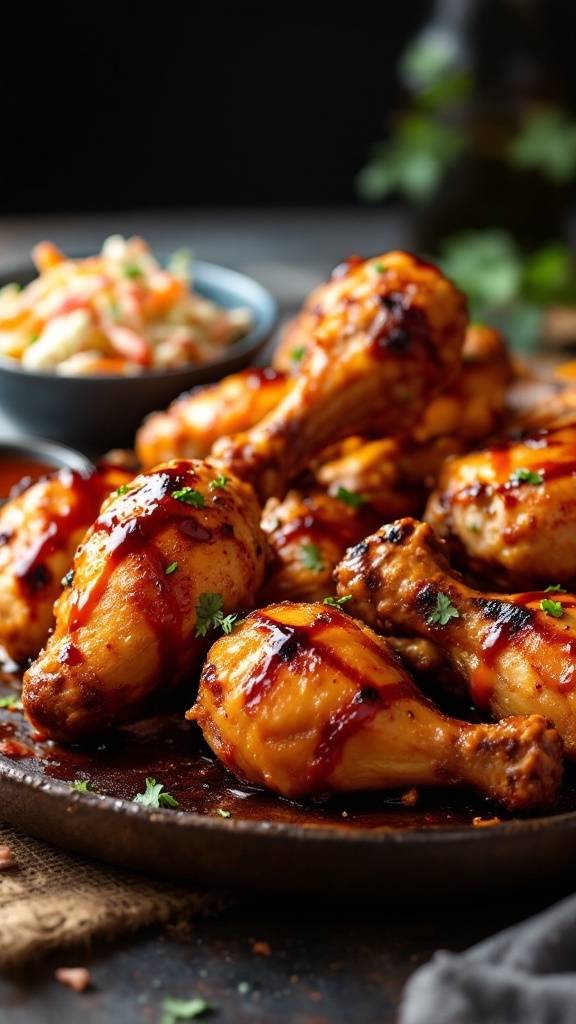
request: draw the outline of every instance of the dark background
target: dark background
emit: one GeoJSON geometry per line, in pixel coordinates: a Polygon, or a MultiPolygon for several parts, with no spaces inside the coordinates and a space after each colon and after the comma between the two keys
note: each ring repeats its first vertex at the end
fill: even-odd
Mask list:
{"type": "MultiPolygon", "coordinates": [[[[2,115],[0,166],[0,214],[49,213],[213,205],[355,203],[354,177],[366,161],[372,143],[387,134],[387,117],[402,96],[395,62],[408,41],[431,15],[432,0],[170,0],[134,3],[81,0],[15,0],[2,4],[0,76],[2,115]]],[[[544,5],[553,33],[569,105],[576,106],[575,38],[576,17],[574,0],[550,0],[544,5]]],[[[494,18],[495,53],[502,28],[494,18]]]]}

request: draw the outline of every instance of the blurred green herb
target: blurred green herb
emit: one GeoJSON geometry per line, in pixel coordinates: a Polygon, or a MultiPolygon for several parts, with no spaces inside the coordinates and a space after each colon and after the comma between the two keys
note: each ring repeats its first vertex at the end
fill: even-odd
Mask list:
{"type": "Polygon", "coordinates": [[[543,308],[547,306],[576,306],[576,259],[569,245],[559,242],[553,242],[531,253],[524,253],[512,235],[503,229],[465,230],[442,240],[439,245],[439,257],[436,261],[446,276],[466,294],[471,321],[487,321],[506,332],[517,349],[526,349],[534,346],[540,326],[543,308]]]}
{"type": "Polygon", "coordinates": [[[160,1024],[177,1024],[178,1021],[185,1021],[197,1018],[212,1010],[212,1006],[204,1000],[200,998],[194,998],[190,1000],[184,1000],[177,998],[168,996],[162,1000],[162,1015],[160,1024]]]}
{"type": "MultiPolygon", "coordinates": [[[[462,65],[463,61],[454,48],[437,37],[413,39],[400,57],[398,71],[409,92],[405,104],[394,111],[390,117],[388,139],[375,143],[364,166],[355,179],[357,195],[367,201],[377,201],[395,193],[415,202],[426,202],[432,198],[448,169],[468,154],[486,144],[472,126],[456,115],[463,102],[473,95],[476,85],[473,73],[462,65]]],[[[567,184],[576,176],[576,120],[558,104],[540,103],[527,110],[511,138],[492,154],[501,162],[519,171],[535,171],[555,185],[567,184]]]]}

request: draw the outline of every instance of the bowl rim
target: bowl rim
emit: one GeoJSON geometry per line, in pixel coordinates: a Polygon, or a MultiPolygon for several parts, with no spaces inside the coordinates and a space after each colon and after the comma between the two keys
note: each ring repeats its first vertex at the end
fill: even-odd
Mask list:
{"type": "MultiPolygon", "coordinates": [[[[121,374],[107,373],[69,375],[57,373],[53,370],[31,370],[23,367],[19,361],[0,353],[0,370],[31,379],[69,381],[78,386],[80,382],[109,381],[122,381],[126,383],[157,379],[171,379],[221,366],[225,369],[227,363],[231,363],[251,352],[256,354],[272,333],[279,320],[279,304],[272,292],[254,278],[242,272],[226,266],[199,259],[192,259],[192,286],[203,296],[202,283],[209,287],[217,287],[234,292],[234,285],[240,289],[241,295],[252,293],[254,305],[250,305],[251,310],[258,309],[257,321],[252,328],[216,358],[206,362],[186,364],[180,367],[166,368],[153,368],[140,373],[121,374]]],[[[10,271],[0,270],[0,288],[30,274],[30,281],[38,276],[32,263],[15,265],[10,271]]],[[[152,251],[155,257],[163,266],[171,254],[152,251]]],[[[236,304],[226,308],[238,308],[250,303],[239,298],[236,304]]],[[[87,255],[70,253],[68,258],[77,259],[87,255]]]]}
{"type": "Polygon", "coordinates": [[[0,437],[0,459],[6,457],[11,458],[28,457],[46,465],[47,473],[56,472],[62,469],[69,469],[85,474],[90,474],[96,469],[94,462],[80,451],[67,444],[57,441],[32,435],[26,437],[5,439],[0,437]]]}

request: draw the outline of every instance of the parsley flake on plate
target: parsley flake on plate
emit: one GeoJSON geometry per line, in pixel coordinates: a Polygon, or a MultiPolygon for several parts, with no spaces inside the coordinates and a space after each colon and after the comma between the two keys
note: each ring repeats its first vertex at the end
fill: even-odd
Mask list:
{"type": "Polygon", "coordinates": [[[339,486],[336,492],[336,498],[344,503],[352,509],[356,509],[365,504],[367,499],[361,494],[352,492],[341,486],[339,486]]]}
{"type": "Polygon", "coordinates": [[[134,798],[134,802],[138,803],[144,806],[155,808],[179,808],[179,803],[167,792],[162,793],[163,784],[159,783],[153,778],[146,778],[146,789],[144,793],[137,794],[134,798]]]}
{"type": "Polygon", "coordinates": [[[0,708],[4,709],[8,709],[12,711],[19,711],[23,710],[23,705],[20,697],[13,695],[9,695],[0,698],[0,708]]]}
{"type": "Polygon", "coordinates": [[[212,1006],[204,1000],[200,998],[194,998],[190,1000],[184,1000],[173,997],[165,997],[161,1004],[162,1014],[159,1024],[177,1024],[177,1022],[195,1019],[213,1010],[212,1006]]]}
{"type": "Polygon", "coordinates": [[[71,788],[76,791],[81,792],[86,792],[95,793],[97,792],[96,788],[90,780],[85,779],[83,780],[76,780],[71,784],[71,788]]]}
{"type": "Polygon", "coordinates": [[[559,584],[551,585],[546,588],[544,592],[546,593],[551,592],[555,592],[564,593],[568,592],[559,584]]]}
{"type": "Polygon", "coordinates": [[[203,495],[198,491],[188,486],[186,486],[180,489],[172,491],[172,497],[181,502],[192,506],[198,509],[204,508],[205,503],[203,495]]]}
{"type": "Polygon", "coordinates": [[[459,617],[459,612],[455,606],[451,603],[450,598],[445,594],[439,591],[437,598],[436,607],[427,618],[428,624],[438,624],[442,626],[446,625],[450,619],[459,617]]]}
{"type": "Polygon", "coordinates": [[[210,490],[223,489],[225,488],[230,479],[223,474],[221,474],[214,480],[209,484],[210,490]]]}
{"type": "Polygon", "coordinates": [[[302,359],[306,352],[306,345],[296,346],[291,352],[290,355],[291,360],[295,363],[301,363],[302,359]]]}
{"type": "Polygon", "coordinates": [[[200,595],[199,603],[196,607],[196,636],[206,636],[209,630],[220,626],[226,634],[231,633],[234,624],[237,618],[237,613],[232,613],[225,617],[222,610],[223,606],[223,600],[220,594],[212,592],[205,592],[200,595]]]}
{"type": "Polygon", "coordinates": [[[510,482],[515,486],[516,486],[522,483],[528,483],[536,486],[544,484],[544,475],[540,472],[534,472],[526,468],[517,468],[510,475],[510,482]]]}
{"type": "Polygon", "coordinates": [[[329,596],[323,599],[323,604],[337,609],[342,610],[344,604],[352,599],[352,595],[344,595],[340,597],[329,596]]]}
{"type": "Polygon", "coordinates": [[[215,809],[214,813],[226,819],[230,818],[232,816],[230,811],[219,807],[215,809]]]}
{"type": "Polygon", "coordinates": [[[310,543],[304,543],[301,548],[301,561],[304,567],[314,572],[320,572],[324,566],[320,549],[316,544],[310,543]]]}
{"type": "Polygon", "coordinates": [[[540,607],[545,613],[557,618],[563,617],[564,610],[560,602],[553,601],[549,599],[543,599],[540,603],[540,607]]]}
{"type": "Polygon", "coordinates": [[[175,561],[169,565],[165,570],[165,574],[171,574],[176,570],[178,566],[178,563],[179,562],[175,561]]]}

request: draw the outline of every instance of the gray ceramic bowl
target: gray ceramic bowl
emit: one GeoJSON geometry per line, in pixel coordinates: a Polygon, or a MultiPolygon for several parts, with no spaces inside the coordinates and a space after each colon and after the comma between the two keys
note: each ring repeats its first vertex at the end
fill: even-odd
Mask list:
{"type": "Polygon", "coordinates": [[[19,488],[24,481],[29,482],[54,471],[66,468],[85,474],[90,473],[94,468],[90,460],[82,453],[68,446],[52,441],[35,437],[27,437],[21,441],[0,441],[0,506],[6,502],[19,488]]]}
{"type": "MultiPolygon", "coordinates": [[[[3,414],[20,432],[66,443],[92,455],[102,454],[110,448],[132,448],[136,430],[148,413],[166,408],[177,395],[198,385],[212,382],[249,365],[268,341],[277,321],[278,309],[276,301],[269,291],[252,278],[225,267],[194,260],[194,289],[225,308],[248,307],[251,311],[254,325],[251,331],[232,345],[222,358],[212,363],[169,370],[151,370],[137,376],[106,376],[64,377],[48,372],[33,372],[0,357],[0,408],[3,414]]],[[[13,281],[25,285],[36,275],[31,266],[0,275],[0,286],[13,281]]]]}

